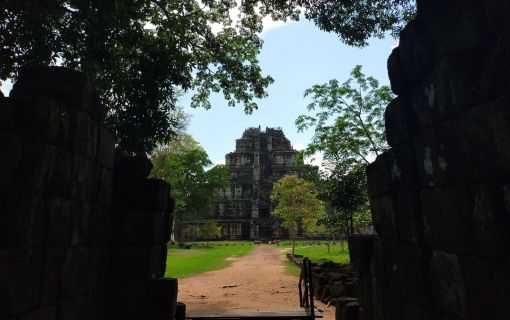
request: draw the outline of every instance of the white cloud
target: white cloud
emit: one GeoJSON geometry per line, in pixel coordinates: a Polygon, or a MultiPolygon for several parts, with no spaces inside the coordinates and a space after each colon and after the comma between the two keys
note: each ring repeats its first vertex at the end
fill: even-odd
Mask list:
{"type": "Polygon", "coordinates": [[[306,147],[301,143],[293,143],[292,146],[295,150],[300,151],[304,149],[306,147]]]}
{"type": "Polygon", "coordinates": [[[398,47],[399,46],[399,42],[397,39],[396,43],[394,43],[391,47],[392,50],[398,47]]]}

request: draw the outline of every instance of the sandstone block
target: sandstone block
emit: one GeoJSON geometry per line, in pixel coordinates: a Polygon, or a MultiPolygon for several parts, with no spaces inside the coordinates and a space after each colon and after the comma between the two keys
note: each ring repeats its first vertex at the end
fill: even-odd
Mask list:
{"type": "Polygon", "coordinates": [[[15,124],[14,117],[11,104],[10,105],[9,99],[6,98],[2,96],[0,96],[0,131],[10,131],[14,128],[15,124]]]}
{"type": "Polygon", "coordinates": [[[419,192],[399,192],[394,194],[393,199],[393,205],[398,226],[398,237],[401,243],[414,244],[422,243],[423,239],[423,217],[421,209],[420,196],[419,192]]]}
{"type": "Polygon", "coordinates": [[[117,319],[134,320],[145,319],[148,296],[148,286],[124,286],[122,287],[115,287],[112,291],[110,309],[111,307],[111,319],[117,319]]]}
{"type": "Polygon", "coordinates": [[[92,115],[99,115],[105,111],[95,110],[102,107],[97,104],[97,97],[91,84],[86,75],[83,73],[62,67],[29,67],[22,70],[19,75],[18,80],[15,84],[10,94],[11,97],[23,97],[38,96],[50,98],[63,103],[67,108],[80,109],[92,115]]]}
{"type": "Polygon", "coordinates": [[[74,154],[90,160],[96,160],[97,152],[97,141],[98,131],[97,124],[83,111],[71,109],[69,110],[70,128],[70,147],[74,154]]]}
{"type": "Polygon", "coordinates": [[[0,248],[6,249],[15,248],[41,247],[44,243],[46,229],[45,212],[45,201],[40,193],[18,192],[11,190],[5,197],[3,205],[2,219],[0,219],[0,248]]]}
{"type": "Polygon", "coordinates": [[[97,201],[98,191],[101,171],[98,165],[93,161],[78,156],[74,156],[73,159],[71,194],[73,198],[81,200],[92,201],[97,201]]]}
{"type": "Polygon", "coordinates": [[[15,176],[16,171],[19,164],[23,156],[23,144],[21,140],[16,136],[12,134],[6,133],[0,133],[0,168],[2,168],[2,175],[0,175],[0,194],[4,194],[4,193],[10,186],[15,176]]]}
{"type": "Polygon", "coordinates": [[[99,308],[98,310],[99,302],[97,292],[90,292],[81,295],[67,298],[63,299],[62,304],[61,313],[62,319],[84,320],[91,319],[99,319],[99,308]]]}
{"type": "Polygon", "coordinates": [[[160,211],[166,211],[169,207],[169,200],[170,186],[166,181],[155,179],[145,179],[130,182],[126,184],[125,192],[124,196],[129,206],[135,210],[160,211]]]}
{"type": "Polygon", "coordinates": [[[53,145],[63,145],[67,142],[68,128],[65,124],[67,123],[67,114],[63,106],[55,101],[44,97],[22,97],[18,98],[11,98],[12,108],[16,125],[15,131],[24,139],[32,142],[45,143],[53,145]]]}
{"type": "Polygon", "coordinates": [[[178,289],[178,283],[177,279],[165,278],[152,279],[149,289],[147,312],[147,319],[173,319],[176,312],[177,297],[178,289]]]}
{"type": "Polygon", "coordinates": [[[442,313],[451,314],[462,319],[467,317],[466,292],[465,287],[465,283],[462,277],[462,267],[458,256],[441,251],[433,251],[430,265],[430,281],[433,301],[437,309],[442,313]]]}
{"type": "Polygon", "coordinates": [[[387,64],[388,76],[390,80],[391,90],[397,95],[404,95],[410,92],[411,88],[411,85],[405,76],[401,65],[399,47],[393,49],[388,59],[387,64]]]}
{"type": "Polygon", "coordinates": [[[413,20],[407,24],[401,32],[398,51],[399,55],[400,66],[404,77],[412,84],[418,82],[425,74],[429,72],[435,61],[435,55],[434,48],[430,44],[430,40],[425,27],[420,20],[413,20]]]}
{"type": "Polygon", "coordinates": [[[393,201],[391,194],[382,195],[375,197],[370,198],[370,207],[372,214],[372,219],[374,227],[377,233],[381,238],[394,240],[398,240],[398,230],[397,219],[393,201]]]}
{"type": "Polygon", "coordinates": [[[66,250],[61,278],[62,280],[62,295],[65,297],[69,297],[79,295],[91,290],[96,287],[97,277],[97,263],[98,265],[97,257],[93,255],[91,249],[88,247],[71,247],[66,250]]]}
{"type": "Polygon", "coordinates": [[[472,219],[474,200],[469,187],[459,186],[425,189],[421,194],[421,200],[423,211],[423,215],[425,240],[431,247],[459,253],[469,253],[473,251],[473,245],[474,235],[472,229],[472,219]]]}
{"type": "Polygon", "coordinates": [[[112,260],[113,276],[112,282],[116,285],[124,285],[135,286],[147,284],[152,279],[161,277],[164,275],[166,258],[166,245],[164,246],[142,246],[120,247],[113,254],[112,260]]]}
{"type": "Polygon", "coordinates": [[[115,147],[116,139],[113,134],[112,134],[104,127],[98,127],[98,131],[97,138],[98,138],[97,145],[97,159],[100,164],[110,170],[112,170],[114,165],[115,155],[115,147]]]}
{"type": "Polygon", "coordinates": [[[58,149],[56,159],[56,164],[54,167],[54,171],[53,176],[51,181],[49,193],[56,196],[69,198],[72,194],[72,190],[71,186],[73,185],[73,158],[70,152],[66,150],[58,149]]]}
{"type": "Polygon", "coordinates": [[[471,188],[474,198],[474,207],[472,213],[474,245],[474,250],[479,256],[492,257],[496,258],[507,256],[510,251],[510,233],[507,231],[510,230],[510,215],[505,206],[505,196],[510,190],[500,184],[485,184],[483,185],[473,185],[471,188]]]}
{"type": "Polygon", "coordinates": [[[17,315],[32,310],[36,307],[40,297],[40,282],[42,273],[43,259],[43,254],[42,250],[36,249],[29,250],[19,249],[14,250],[0,250],[0,316],[17,315]]]}
{"type": "Polygon", "coordinates": [[[72,201],[68,199],[59,197],[51,197],[48,201],[48,220],[47,243],[48,246],[54,248],[59,247],[61,248],[66,247],[70,244],[71,228],[72,218],[75,213],[72,209],[72,201]]]}
{"type": "Polygon", "coordinates": [[[37,190],[41,191],[50,189],[51,183],[55,170],[55,161],[57,157],[58,151],[57,147],[46,145],[37,145],[39,144],[29,145],[24,142],[23,149],[23,155],[20,162],[18,164],[18,168],[24,168],[21,170],[17,171],[17,176],[14,180],[11,188],[15,189],[19,192],[33,191],[37,190]]]}
{"type": "Polygon", "coordinates": [[[23,315],[16,319],[23,320],[55,320],[56,318],[56,307],[54,306],[50,306],[52,307],[48,307],[35,310],[23,315]]]}
{"type": "Polygon", "coordinates": [[[169,221],[167,211],[150,211],[129,210],[121,212],[121,220],[119,228],[118,239],[119,243],[123,245],[136,244],[140,245],[163,244],[168,242],[168,234],[169,236],[168,225],[169,221]]]}
{"type": "Polygon", "coordinates": [[[44,306],[54,305],[57,301],[57,297],[60,286],[60,271],[62,267],[64,262],[65,252],[65,248],[52,248],[48,249],[44,260],[43,275],[41,294],[39,305],[44,306]]]}
{"type": "Polygon", "coordinates": [[[137,180],[144,179],[149,176],[150,172],[152,168],[152,164],[150,160],[145,156],[141,155],[131,156],[124,155],[121,151],[117,149],[115,154],[115,158],[114,171],[116,175],[119,179],[126,180],[137,180]]]}
{"type": "Polygon", "coordinates": [[[412,141],[412,137],[416,134],[418,128],[414,116],[412,108],[412,103],[405,98],[397,97],[387,106],[385,113],[385,118],[386,138],[390,146],[395,147],[408,142],[412,141]]]}
{"type": "Polygon", "coordinates": [[[350,260],[352,265],[355,270],[362,274],[366,273],[370,273],[370,266],[371,258],[373,250],[373,246],[374,236],[370,235],[353,235],[349,242],[349,250],[350,260]]]}
{"type": "Polygon", "coordinates": [[[385,152],[377,157],[376,160],[367,166],[367,181],[368,193],[370,197],[378,196],[382,194],[392,192],[392,178],[390,169],[392,157],[390,152],[385,152]]]}

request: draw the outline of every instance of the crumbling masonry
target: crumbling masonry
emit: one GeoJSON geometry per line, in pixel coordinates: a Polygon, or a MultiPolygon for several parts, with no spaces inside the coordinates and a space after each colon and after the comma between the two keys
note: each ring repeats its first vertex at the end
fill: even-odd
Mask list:
{"type": "Polygon", "coordinates": [[[351,242],[351,259],[360,274],[360,303],[368,319],[507,319],[510,314],[510,48],[510,1],[438,0],[420,0],[417,17],[402,30],[399,46],[389,57],[388,68],[392,89],[398,96],[386,109],[387,141],[392,148],[368,167],[368,185],[376,237],[358,237],[351,242]]]}
{"type": "Polygon", "coordinates": [[[126,157],[114,150],[115,139],[102,125],[106,112],[84,74],[63,68],[31,68],[22,72],[9,97],[0,97],[0,229],[0,319],[36,319],[40,320],[87,319],[173,319],[177,292],[176,279],[165,279],[166,244],[169,234],[169,216],[173,209],[169,196],[169,185],[162,181],[146,179],[151,168],[150,160],[142,157],[126,157]]]}

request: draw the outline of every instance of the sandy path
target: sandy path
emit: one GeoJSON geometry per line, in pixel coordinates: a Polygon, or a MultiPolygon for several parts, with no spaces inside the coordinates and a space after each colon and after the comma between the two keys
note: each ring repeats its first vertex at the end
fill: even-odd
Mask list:
{"type": "MultiPolygon", "coordinates": [[[[299,301],[297,285],[298,277],[288,275],[284,272],[286,257],[281,254],[282,250],[265,245],[261,245],[252,250],[248,256],[231,259],[232,263],[229,267],[218,271],[213,271],[187,278],[179,279],[179,289],[178,300],[186,304],[187,310],[199,311],[204,310],[226,310],[238,308],[252,308],[264,306],[270,307],[294,307],[299,306],[299,301]]],[[[334,308],[330,307],[326,309],[324,304],[317,302],[317,307],[325,312],[325,319],[334,319],[334,308]]]]}

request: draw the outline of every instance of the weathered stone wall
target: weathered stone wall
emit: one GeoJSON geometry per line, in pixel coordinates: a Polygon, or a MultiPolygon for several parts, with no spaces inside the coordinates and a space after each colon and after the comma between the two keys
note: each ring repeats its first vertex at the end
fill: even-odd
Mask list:
{"type": "Polygon", "coordinates": [[[398,96],[386,109],[387,141],[392,148],[368,167],[369,195],[377,237],[360,237],[351,241],[351,258],[360,275],[360,302],[373,319],[507,319],[510,314],[510,183],[510,25],[510,1],[441,0],[418,0],[418,13],[415,21],[408,24],[401,34],[399,47],[393,51],[388,61],[388,68],[392,89],[398,96]]]}
{"type": "Polygon", "coordinates": [[[115,152],[115,139],[103,125],[106,112],[88,80],[83,74],[63,68],[34,68],[23,71],[8,98],[0,97],[0,246],[0,319],[170,319],[174,311],[177,289],[176,279],[164,279],[169,220],[172,207],[169,198],[169,186],[163,181],[146,179],[150,169],[150,161],[141,157],[131,158],[115,152]]]}

